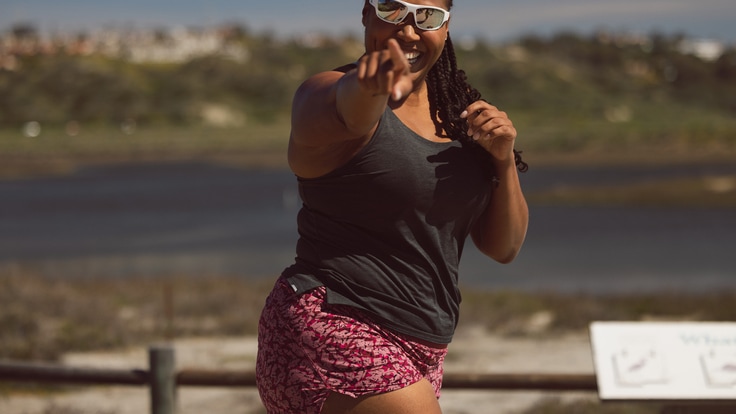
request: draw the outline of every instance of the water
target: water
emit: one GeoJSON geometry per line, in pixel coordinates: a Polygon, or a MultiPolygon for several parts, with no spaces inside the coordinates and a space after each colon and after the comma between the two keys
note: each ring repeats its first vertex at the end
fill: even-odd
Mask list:
{"type": "MultiPolygon", "coordinates": [[[[238,169],[200,163],[135,165],[84,169],[70,176],[0,182],[0,272],[26,268],[48,276],[124,277],[130,275],[240,275],[253,278],[274,277],[293,260],[296,235],[295,218],[298,205],[295,178],[287,171],[238,169]]],[[[597,291],[604,292],[672,289],[711,290],[736,287],[736,212],[730,209],[709,209],[551,206],[531,205],[531,223],[527,241],[518,259],[510,265],[498,265],[477,252],[469,241],[461,267],[461,282],[467,286],[558,291],[597,291]]],[[[621,170],[614,168],[535,168],[523,177],[523,186],[529,192],[561,184],[602,184],[689,174],[697,175],[734,173],[736,165],[702,165],[683,168],[655,167],[621,170]]]]}

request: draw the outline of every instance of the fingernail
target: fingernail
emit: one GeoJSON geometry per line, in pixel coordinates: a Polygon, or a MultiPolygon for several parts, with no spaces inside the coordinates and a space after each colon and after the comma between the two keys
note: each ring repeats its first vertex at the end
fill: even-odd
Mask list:
{"type": "Polygon", "coordinates": [[[394,92],[394,100],[397,101],[401,99],[402,97],[402,92],[399,90],[398,90],[394,92]]]}
{"type": "Polygon", "coordinates": [[[460,118],[466,118],[468,114],[467,110],[463,111],[460,115],[460,118]]]}

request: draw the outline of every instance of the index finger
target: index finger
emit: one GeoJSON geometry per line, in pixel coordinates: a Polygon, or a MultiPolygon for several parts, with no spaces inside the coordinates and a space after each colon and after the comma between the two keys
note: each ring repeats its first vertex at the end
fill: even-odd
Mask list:
{"type": "Polygon", "coordinates": [[[398,42],[394,39],[389,39],[388,44],[388,48],[390,57],[393,64],[393,70],[397,72],[403,72],[408,66],[408,61],[406,57],[400,47],[398,42]]]}

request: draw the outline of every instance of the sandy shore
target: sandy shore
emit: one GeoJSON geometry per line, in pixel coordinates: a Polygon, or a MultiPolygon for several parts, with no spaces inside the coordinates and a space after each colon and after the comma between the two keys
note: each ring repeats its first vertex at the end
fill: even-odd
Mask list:
{"type": "MultiPolygon", "coordinates": [[[[508,338],[488,334],[479,329],[466,327],[458,332],[455,341],[451,344],[446,364],[446,372],[533,373],[593,373],[593,364],[589,341],[586,333],[547,338],[508,338]]],[[[0,396],[0,414],[141,414],[149,412],[148,389],[141,387],[106,387],[82,387],[66,392],[47,395],[12,395],[0,396]]],[[[257,340],[253,337],[238,338],[209,338],[176,340],[174,344],[177,368],[237,369],[254,369],[257,340]]],[[[593,393],[506,392],[445,390],[440,401],[444,414],[496,413],[501,414],[518,412],[547,397],[573,398],[597,398],[593,393]]],[[[183,387],[178,390],[179,414],[222,414],[235,412],[247,414],[264,413],[255,389],[238,389],[183,387]]],[[[71,366],[107,368],[147,368],[147,351],[144,347],[114,352],[93,352],[65,355],[63,362],[71,366]]]]}

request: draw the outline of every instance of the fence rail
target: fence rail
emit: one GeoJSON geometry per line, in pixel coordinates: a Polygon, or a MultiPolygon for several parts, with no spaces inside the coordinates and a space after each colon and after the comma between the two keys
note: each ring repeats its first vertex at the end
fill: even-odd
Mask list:
{"type": "MultiPolygon", "coordinates": [[[[220,387],[252,387],[256,385],[255,373],[251,371],[189,369],[175,371],[175,357],[173,348],[155,346],[149,348],[149,369],[108,369],[77,367],[46,363],[34,363],[10,361],[0,361],[0,381],[64,384],[147,386],[150,392],[151,414],[174,414],[176,405],[176,386],[220,387]]],[[[479,374],[445,373],[443,380],[443,389],[525,390],[564,391],[597,391],[597,380],[594,374],[479,374]]]]}
{"type": "MultiPolygon", "coordinates": [[[[54,364],[26,363],[7,361],[0,361],[0,381],[13,381],[43,383],[118,385],[144,386],[150,383],[150,371],[141,369],[104,369],[73,367],[54,364]]],[[[485,374],[445,373],[443,379],[443,389],[527,390],[564,391],[597,391],[597,382],[594,374],[485,374]]],[[[185,369],[177,372],[174,377],[176,386],[229,387],[255,387],[255,373],[251,371],[185,369]]]]}
{"type": "MultiPolygon", "coordinates": [[[[150,394],[151,414],[176,414],[176,388],[180,386],[221,387],[252,387],[256,385],[255,373],[250,371],[189,369],[176,371],[174,349],[169,347],[150,347],[149,352],[149,369],[107,369],[76,367],[46,363],[31,363],[0,360],[0,381],[65,384],[148,386],[150,394]]],[[[521,391],[597,391],[597,377],[593,374],[531,374],[445,373],[443,380],[443,389],[509,390],[521,391]]],[[[736,406],[729,404],[703,405],[701,401],[701,405],[675,405],[665,406],[661,413],[670,414],[723,414],[736,412],[736,406]]]]}

